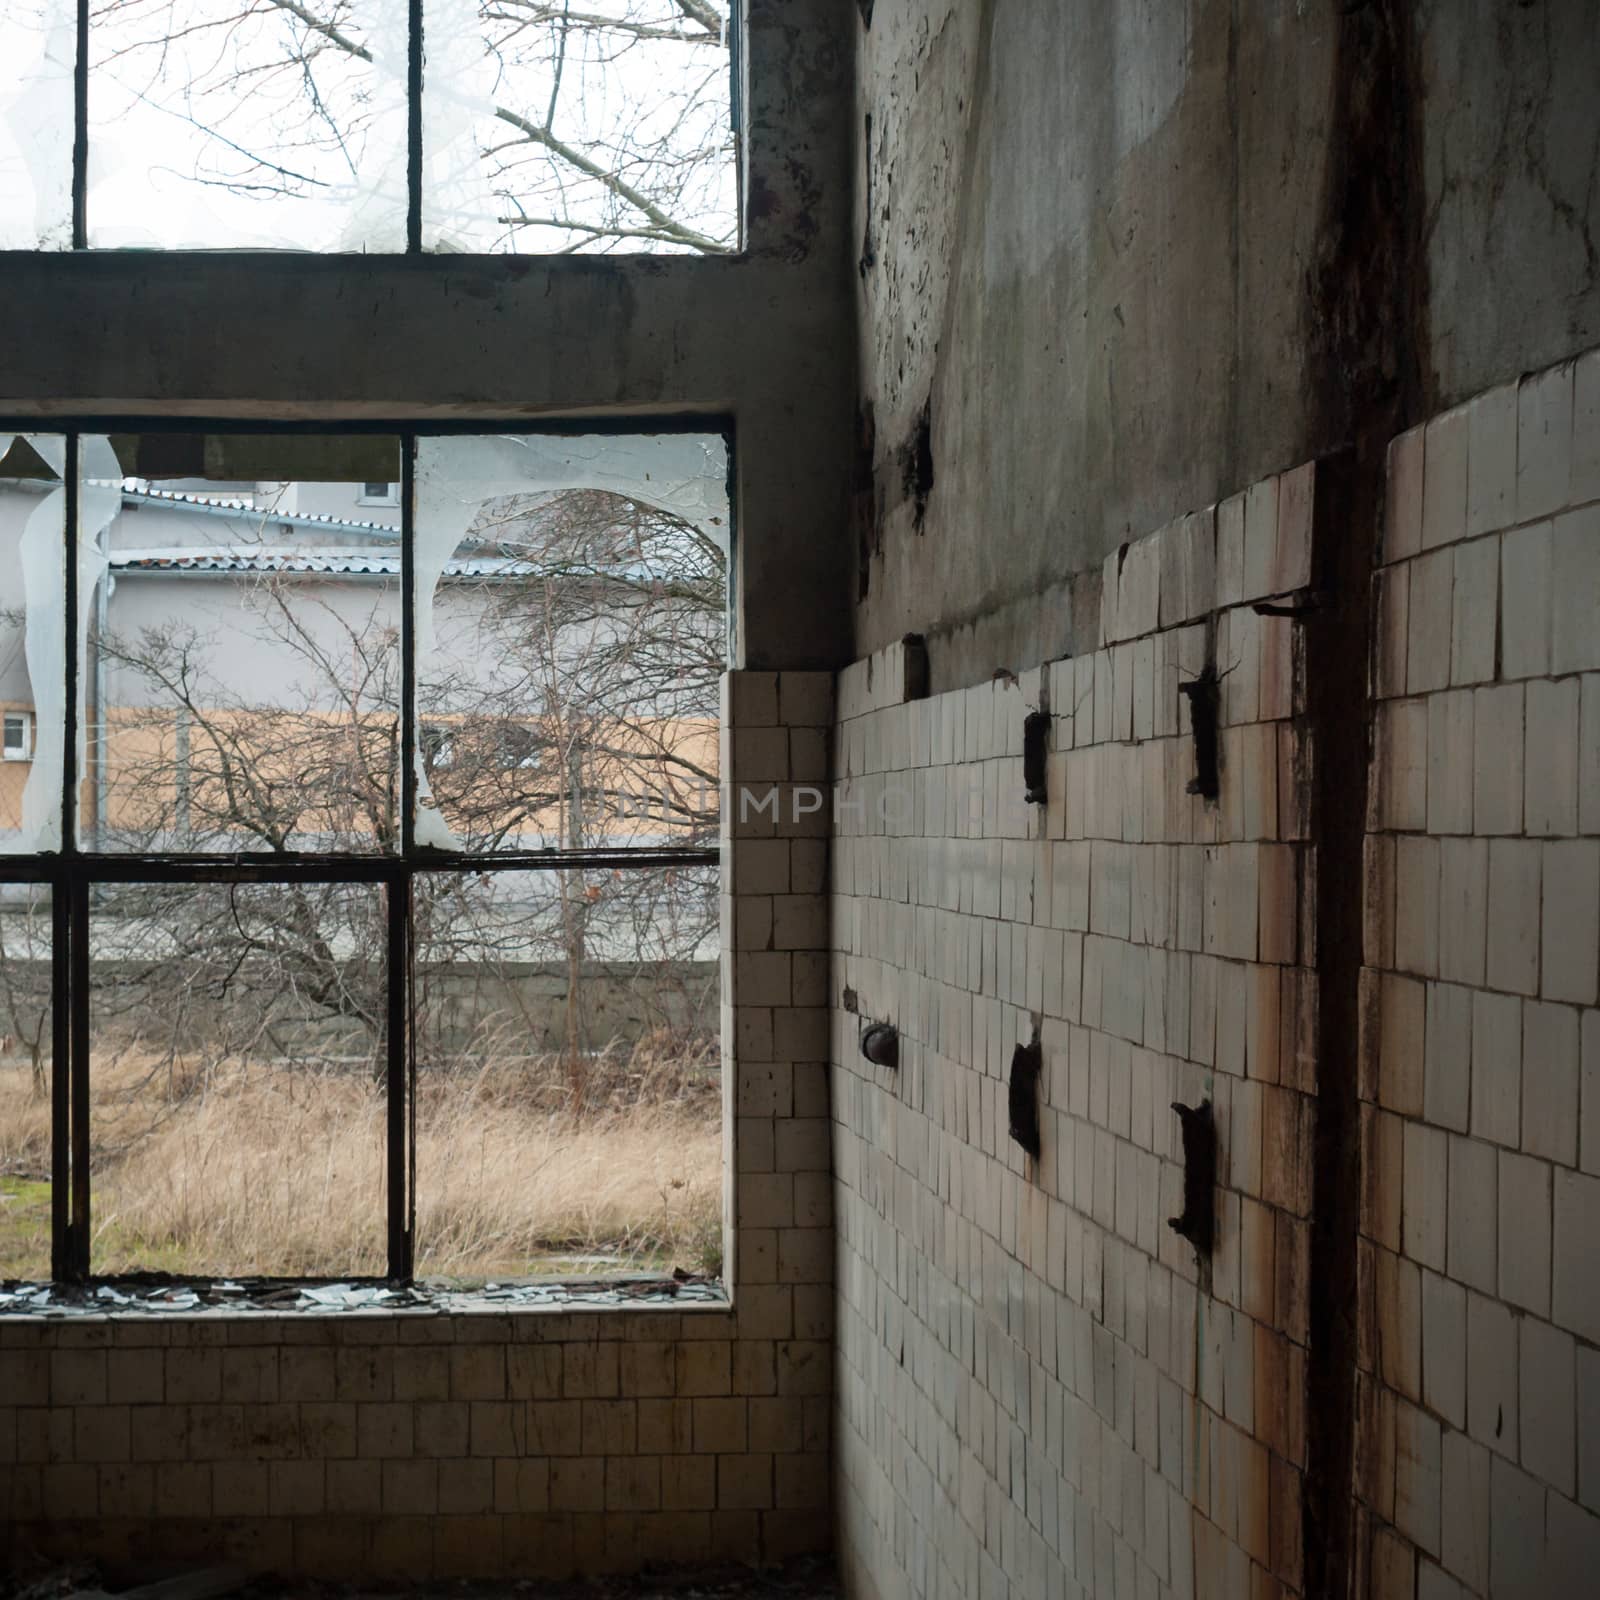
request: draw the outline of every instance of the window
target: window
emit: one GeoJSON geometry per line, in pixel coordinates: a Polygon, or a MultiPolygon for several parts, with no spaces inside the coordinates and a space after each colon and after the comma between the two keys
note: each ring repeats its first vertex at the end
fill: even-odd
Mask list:
{"type": "Polygon", "coordinates": [[[369,481],[362,484],[358,500],[358,505],[374,507],[398,507],[400,484],[381,481],[373,482],[369,481]]]}
{"type": "Polygon", "coordinates": [[[17,0],[0,9],[0,248],[273,248],[349,252],[727,251],[737,247],[733,0],[585,0],[584,5],[503,4],[496,0],[153,0],[17,0]]]}
{"type": "Polygon", "coordinates": [[[222,1278],[381,1277],[469,1285],[591,1270],[717,1269],[721,1232],[716,721],[726,615],[728,441],[720,434],[578,435],[301,429],[128,423],[123,433],[0,434],[0,581],[0,694],[34,711],[5,713],[6,755],[22,740],[34,759],[0,795],[0,1127],[0,1172],[24,1174],[0,1216],[0,1271],[103,1279],[134,1272],[222,1278]],[[349,514],[354,491],[399,485],[396,528],[349,514]]]}
{"type": "Polygon", "coordinates": [[[32,754],[32,716],[25,712],[5,712],[3,722],[3,758],[8,761],[28,761],[32,754]]]}

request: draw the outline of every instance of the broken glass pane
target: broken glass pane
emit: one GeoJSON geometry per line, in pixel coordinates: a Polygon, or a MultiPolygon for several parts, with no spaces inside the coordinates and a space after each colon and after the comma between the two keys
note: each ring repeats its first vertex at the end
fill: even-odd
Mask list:
{"type": "Polygon", "coordinates": [[[90,19],[88,242],[95,246],[295,248],[324,251],[399,251],[405,249],[407,194],[407,0],[308,0],[303,4],[258,4],[251,0],[93,0],[90,19]]]}
{"type": "Polygon", "coordinates": [[[473,1285],[551,1275],[720,1271],[722,1169],[717,936],[718,875],[714,866],[665,869],[420,875],[416,881],[417,1276],[473,1285]]]}
{"type": "Polygon", "coordinates": [[[88,614],[80,675],[80,724],[85,740],[79,834],[85,849],[191,851],[390,850],[398,844],[400,510],[361,503],[373,470],[398,474],[398,446],[391,437],[127,436],[84,446],[85,484],[80,593],[88,614]]]}
{"type": "Polygon", "coordinates": [[[416,523],[418,844],[478,851],[710,844],[715,839],[718,808],[718,692],[724,666],[728,511],[726,446],[718,435],[426,437],[418,441],[416,523]]]}
{"type": "Polygon", "coordinates": [[[168,885],[139,883],[100,887],[91,911],[91,1065],[92,1272],[105,1275],[145,1269],[200,1276],[382,1274],[386,1271],[385,1205],[386,914],[380,886],[330,884],[168,885]]]}
{"type": "Polygon", "coordinates": [[[5,717],[4,759],[0,761],[0,855],[50,851],[60,849],[66,655],[65,629],[65,439],[57,435],[0,435],[0,707],[5,717]]]}
{"type": "Polygon", "coordinates": [[[74,137],[74,72],[76,56],[76,7],[72,0],[10,0],[0,11],[0,249],[69,249],[72,244],[72,168],[74,137]]]}
{"type": "Polygon", "coordinates": [[[49,887],[35,884],[0,882],[0,1279],[43,1281],[51,1277],[51,923],[49,887]]]}
{"type": "Polygon", "coordinates": [[[585,0],[581,6],[501,4],[498,0],[424,0],[423,242],[426,249],[478,252],[544,253],[732,250],[737,240],[735,149],[730,112],[729,0],[585,0]]]}

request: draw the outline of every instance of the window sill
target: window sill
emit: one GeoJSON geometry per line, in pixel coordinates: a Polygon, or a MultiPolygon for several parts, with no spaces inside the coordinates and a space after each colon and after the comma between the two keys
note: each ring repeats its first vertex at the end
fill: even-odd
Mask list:
{"type": "Polygon", "coordinates": [[[99,1280],[80,1287],[22,1283],[0,1284],[0,1322],[74,1322],[112,1319],[332,1319],[627,1311],[726,1311],[732,1304],[726,1285],[717,1279],[652,1277],[538,1281],[479,1289],[455,1289],[417,1284],[399,1289],[375,1281],[301,1280],[99,1280]]]}

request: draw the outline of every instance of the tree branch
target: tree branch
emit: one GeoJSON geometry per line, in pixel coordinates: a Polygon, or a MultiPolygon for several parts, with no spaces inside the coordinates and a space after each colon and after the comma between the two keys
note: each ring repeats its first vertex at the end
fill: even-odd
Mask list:
{"type": "MultiPolygon", "coordinates": [[[[494,115],[597,183],[651,221],[657,233],[620,236],[646,236],[687,245],[706,253],[727,253],[729,247],[681,222],[620,175],[610,171],[579,150],[558,137],[548,126],[541,126],[504,106],[495,106],[494,115]]],[[[371,63],[372,54],[331,24],[319,20],[298,0],[268,0],[269,4],[292,15],[350,55],[371,63]]],[[[677,0],[687,15],[705,27],[709,15],[720,38],[720,23],[715,13],[700,0],[677,0]]]]}

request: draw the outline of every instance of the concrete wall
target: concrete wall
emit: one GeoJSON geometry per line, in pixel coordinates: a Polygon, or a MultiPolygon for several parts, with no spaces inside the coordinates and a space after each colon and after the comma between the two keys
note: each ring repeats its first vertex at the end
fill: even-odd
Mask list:
{"type": "Polygon", "coordinates": [[[1385,437],[1457,400],[1600,339],[1600,270],[1593,225],[1600,198],[1591,88],[1600,72],[1600,14],[1584,0],[1531,4],[1231,5],[1215,0],[1144,0],[1114,7],[1022,0],[875,0],[862,39],[855,120],[865,143],[857,173],[861,408],[856,517],[857,653],[866,654],[911,628],[931,634],[936,689],[1035,664],[1085,638],[1063,582],[1130,537],[1378,427],[1385,437]]]}

